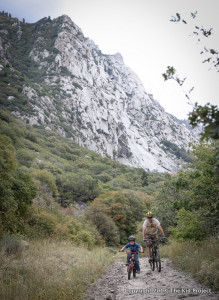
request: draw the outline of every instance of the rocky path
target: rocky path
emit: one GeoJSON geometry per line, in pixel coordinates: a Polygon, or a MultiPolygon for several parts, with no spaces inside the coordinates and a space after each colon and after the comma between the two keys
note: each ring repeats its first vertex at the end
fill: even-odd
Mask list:
{"type": "Polygon", "coordinates": [[[128,280],[127,275],[127,270],[125,264],[125,260],[118,259],[109,269],[107,273],[101,278],[96,281],[88,291],[84,299],[95,300],[114,300],[133,299],[138,300],[151,299],[156,300],[183,299],[190,300],[188,299],[199,300],[219,300],[219,294],[215,293],[199,284],[192,278],[177,270],[173,269],[171,262],[167,259],[162,259],[162,269],[160,273],[151,271],[148,263],[145,258],[140,258],[141,274],[137,274],[135,279],[132,276],[131,280],[128,280]]]}

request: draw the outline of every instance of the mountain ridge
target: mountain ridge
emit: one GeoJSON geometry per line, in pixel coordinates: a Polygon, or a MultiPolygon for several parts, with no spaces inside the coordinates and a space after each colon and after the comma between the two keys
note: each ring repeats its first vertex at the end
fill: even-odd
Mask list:
{"type": "Polygon", "coordinates": [[[4,97],[0,105],[8,106],[14,115],[35,126],[42,126],[48,130],[55,130],[63,135],[76,141],[81,145],[127,165],[138,167],[153,171],[174,172],[181,168],[185,160],[189,161],[186,153],[189,149],[188,143],[197,140],[197,131],[192,131],[177,122],[173,117],[166,113],[158,101],[154,100],[152,95],[146,92],[139,78],[131,69],[126,66],[120,53],[109,55],[103,54],[99,48],[90,38],[85,38],[81,29],[66,15],[54,19],[44,18],[33,24],[27,24],[8,18],[8,23],[1,20],[0,37],[0,76],[4,72],[4,77],[9,80],[3,88],[7,91],[7,101],[4,97]],[[17,91],[8,92],[8,83],[17,91]],[[15,84],[12,79],[17,71],[15,81],[21,78],[20,82],[15,84]]]}

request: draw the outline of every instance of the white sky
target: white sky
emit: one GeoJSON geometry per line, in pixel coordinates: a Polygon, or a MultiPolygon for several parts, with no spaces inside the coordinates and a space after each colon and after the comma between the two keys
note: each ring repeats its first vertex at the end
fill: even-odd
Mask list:
{"type": "Polygon", "coordinates": [[[170,22],[171,16],[178,12],[187,20],[192,20],[189,16],[191,12],[199,11],[194,23],[208,29],[213,26],[213,35],[204,40],[204,44],[219,51],[219,0],[0,0],[0,11],[5,11],[20,19],[25,18],[26,22],[35,22],[46,16],[54,18],[66,13],[81,28],[85,36],[91,38],[99,47],[103,53],[108,54],[121,53],[124,59],[125,64],[135,72],[141,80],[147,92],[153,94],[155,99],[159,101],[166,111],[182,119],[187,117],[188,112],[193,109],[188,104],[181,87],[173,80],[164,82],[162,75],[168,65],[174,66],[180,76],[185,76],[187,88],[195,87],[192,99],[203,105],[209,102],[213,104],[219,104],[219,74],[214,70],[209,70],[210,66],[201,63],[202,58],[199,54],[202,47],[198,45],[194,35],[189,36],[193,31],[189,25],[170,22]]]}

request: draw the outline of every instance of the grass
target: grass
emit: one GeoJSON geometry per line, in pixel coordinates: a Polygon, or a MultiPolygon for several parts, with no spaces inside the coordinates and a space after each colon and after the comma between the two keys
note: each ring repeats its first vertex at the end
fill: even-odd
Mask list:
{"type": "Polygon", "coordinates": [[[107,268],[114,260],[114,254],[110,253],[106,248],[95,248],[90,251],[80,246],[77,247],[68,241],[40,240],[42,241],[30,241],[29,248],[19,255],[6,255],[2,250],[0,254],[0,299],[5,300],[13,299],[20,300],[30,299],[33,300],[37,299],[50,300],[80,299],[90,283],[94,282],[99,276],[105,272],[107,268]]]}
{"type": "Polygon", "coordinates": [[[211,237],[201,242],[187,241],[178,241],[174,240],[170,241],[169,245],[162,247],[161,252],[162,256],[165,256],[171,259],[176,267],[184,271],[188,272],[196,279],[201,283],[217,291],[219,290],[219,239],[211,237]]]}

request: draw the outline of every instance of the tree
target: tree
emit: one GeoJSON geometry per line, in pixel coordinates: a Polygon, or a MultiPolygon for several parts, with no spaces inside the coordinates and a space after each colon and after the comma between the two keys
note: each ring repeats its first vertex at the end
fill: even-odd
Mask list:
{"type": "Polygon", "coordinates": [[[142,186],[145,187],[143,186],[148,186],[148,176],[147,172],[143,170],[142,173],[141,179],[142,181],[142,186]]]}
{"type": "Polygon", "coordinates": [[[190,124],[194,127],[198,126],[199,124],[203,125],[204,129],[204,132],[200,135],[202,135],[202,139],[206,139],[210,138],[215,139],[219,139],[219,112],[218,107],[209,103],[208,103],[204,106],[199,105],[195,102],[195,106],[192,112],[189,113],[189,118],[190,124]]]}
{"type": "Polygon", "coordinates": [[[93,225],[97,226],[96,227],[108,246],[114,246],[119,244],[119,232],[117,227],[115,223],[112,219],[112,218],[107,215],[106,210],[107,212],[107,206],[104,204],[99,202],[99,201],[95,201],[90,204],[86,213],[87,220],[88,219],[93,225]]]}
{"type": "Polygon", "coordinates": [[[136,192],[128,190],[121,191],[110,191],[100,195],[98,198],[96,198],[92,204],[94,206],[101,206],[105,209],[101,211],[111,218],[117,227],[119,231],[120,239],[120,243],[124,243],[127,241],[127,237],[132,234],[135,234],[137,230],[137,221],[141,221],[145,213],[146,209],[146,204],[148,200],[146,197],[143,197],[136,192]]]}
{"type": "Polygon", "coordinates": [[[58,177],[56,183],[60,193],[61,203],[64,206],[68,205],[70,202],[79,201],[85,202],[94,200],[99,194],[99,190],[98,181],[92,177],[88,175],[82,174],[70,174],[66,175],[63,175],[58,177]]]}
{"type": "MultiPolygon", "coordinates": [[[[219,54],[218,50],[210,48],[204,47],[202,51],[200,53],[201,56],[206,55],[206,58],[201,62],[204,63],[208,63],[212,65],[218,72],[219,70],[219,54]]],[[[200,42],[202,38],[207,38],[213,34],[213,28],[207,29],[194,23],[194,27],[192,33],[192,34],[196,39],[197,43],[201,43],[200,42]]],[[[187,21],[178,13],[176,13],[176,17],[174,16],[172,16],[171,22],[175,22],[176,23],[181,22],[185,25],[186,25],[190,22],[188,21],[187,21]]],[[[196,18],[198,13],[197,11],[193,13],[191,13],[191,18],[192,20],[196,18]]]]}
{"type": "MultiPolygon", "coordinates": [[[[189,101],[189,103],[193,105],[193,111],[189,113],[189,121],[192,126],[195,127],[202,124],[204,132],[202,134],[202,139],[206,139],[210,138],[217,139],[219,138],[219,112],[217,106],[208,103],[204,106],[198,105],[196,102],[194,106],[192,103],[190,94],[194,90],[194,86],[187,91],[183,91],[185,95],[189,101]]],[[[208,56],[201,63],[210,63],[217,72],[219,71],[219,53],[216,49],[208,48],[204,47],[200,54],[202,55],[206,54],[208,56]]],[[[168,66],[166,71],[162,75],[165,81],[171,79],[175,80],[182,87],[185,82],[186,78],[181,79],[177,73],[174,67],[168,66]]],[[[208,38],[212,33],[213,28],[207,29],[200,26],[195,25],[193,32],[193,35],[197,37],[199,43],[202,37],[208,38]]],[[[176,13],[176,16],[172,16],[171,22],[181,22],[185,25],[189,23],[178,13],[176,13]]],[[[191,18],[195,19],[197,15],[197,10],[195,13],[191,13],[191,18]]]]}
{"type": "Polygon", "coordinates": [[[5,232],[18,232],[22,222],[26,217],[33,198],[36,196],[36,188],[29,174],[20,169],[16,169],[17,165],[15,154],[15,150],[11,143],[10,139],[0,134],[0,236],[5,232]]]}
{"type": "Polygon", "coordinates": [[[219,152],[219,141],[212,141],[211,143],[203,142],[193,146],[192,157],[193,155],[193,162],[187,171],[178,173],[180,174],[173,176],[167,175],[166,181],[163,186],[154,203],[154,211],[158,217],[166,231],[172,227],[176,227],[176,230],[171,230],[175,237],[184,238],[190,238],[192,233],[194,239],[198,239],[202,237],[203,233],[207,236],[216,233],[219,225],[219,203],[218,188],[219,178],[218,174],[219,166],[218,160],[219,152]],[[185,224],[192,230],[191,234],[187,231],[185,224]],[[195,222],[189,222],[187,217],[184,216],[191,216],[191,219],[195,222]],[[201,229],[202,234],[198,233],[201,229]]]}

